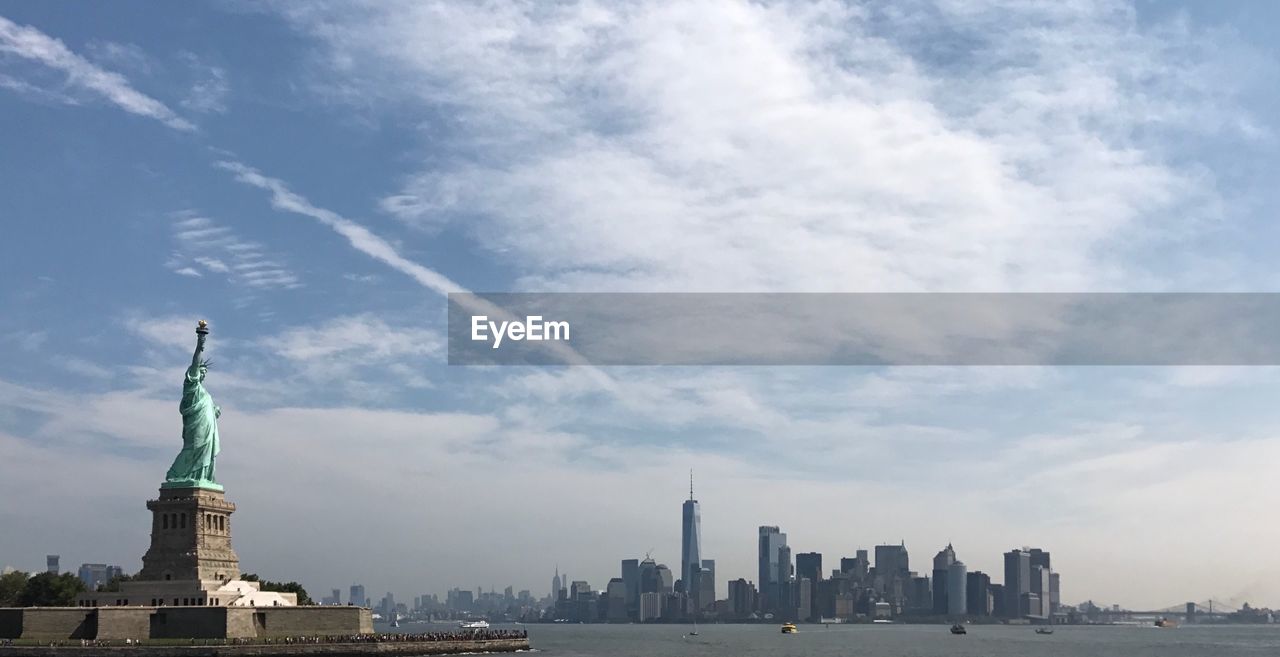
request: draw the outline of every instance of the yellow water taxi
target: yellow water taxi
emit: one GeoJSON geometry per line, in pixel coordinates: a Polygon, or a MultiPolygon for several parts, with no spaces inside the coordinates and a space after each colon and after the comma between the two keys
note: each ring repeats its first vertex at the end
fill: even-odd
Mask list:
{"type": "Polygon", "coordinates": [[[788,622],[781,626],[781,633],[786,634],[793,634],[798,632],[797,626],[793,623],[788,622]]]}

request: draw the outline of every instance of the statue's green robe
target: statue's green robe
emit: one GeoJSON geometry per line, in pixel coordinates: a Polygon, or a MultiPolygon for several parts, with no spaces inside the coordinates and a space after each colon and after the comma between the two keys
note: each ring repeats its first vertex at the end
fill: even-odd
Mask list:
{"type": "Polygon", "coordinates": [[[194,364],[187,370],[180,410],[183,420],[183,447],[165,476],[167,482],[189,482],[194,485],[216,483],[214,472],[215,459],[221,450],[217,422],[220,410],[202,384],[204,376],[194,364]]]}

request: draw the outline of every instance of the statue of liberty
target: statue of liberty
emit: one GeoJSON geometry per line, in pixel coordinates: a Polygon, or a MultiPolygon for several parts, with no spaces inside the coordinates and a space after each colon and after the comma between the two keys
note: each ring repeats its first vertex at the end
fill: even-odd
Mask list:
{"type": "Polygon", "coordinates": [[[200,320],[197,329],[197,345],[190,365],[186,371],[182,398],[179,409],[183,420],[183,446],[166,475],[166,479],[160,488],[203,488],[221,491],[223,487],[215,482],[215,460],[220,451],[220,443],[217,425],[220,410],[203,385],[211,361],[201,359],[209,329],[205,320],[200,320]]]}

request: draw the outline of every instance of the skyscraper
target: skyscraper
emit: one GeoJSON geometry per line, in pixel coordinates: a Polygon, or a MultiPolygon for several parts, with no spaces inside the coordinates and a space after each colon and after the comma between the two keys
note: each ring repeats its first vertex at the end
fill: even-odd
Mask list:
{"type": "Polygon", "coordinates": [[[811,582],[819,582],[822,578],[822,557],[821,553],[813,552],[807,553],[799,553],[795,555],[795,568],[797,577],[805,577],[809,578],[811,582]]]}
{"type": "Polygon", "coordinates": [[[551,596],[553,600],[559,599],[562,588],[562,581],[558,570],[558,566],[557,564],[551,585],[551,596]]]}
{"type": "Polygon", "coordinates": [[[655,579],[657,584],[657,592],[666,595],[673,592],[674,577],[669,568],[664,564],[658,564],[653,570],[655,579]]]}
{"type": "Polygon", "coordinates": [[[899,545],[875,545],[875,566],[877,574],[887,579],[892,576],[903,577],[910,571],[908,553],[904,543],[899,545]]]}
{"type": "Polygon", "coordinates": [[[697,598],[699,607],[702,611],[713,610],[716,600],[716,569],[715,560],[703,558],[698,578],[697,598]]]}
{"type": "Polygon", "coordinates": [[[809,593],[807,597],[802,596],[797,602],[800,607],[810,609],[809,614],[801,613],[800,618],[806,619],[818,611],[817,595],[822,579],[822,554],[815,552],[800,553],[795,556],[796,576],[797,581],[806,578],[809,582],[809,593]]]}
{"type": "Polygon", "coordinates": [[[358,607],[368,607],[365,590],[363,585],[353,584],[349,590],[349,604],[358,607]]]}
{"type": "Polygon", "coordinates": [[[794,568],[792,563],[791,548],[785,544],[778,548],[778,570],[777,574],[778,588],[777,601],[775,607],[776,611],[784,612],[787,619],[796,620],[791,613],[797,605],[794,577],[794,568]]]}
{"type": "Polygon", "coordinates": [[[754,586],[745,579],[740,578],[728,582],[728,598],[730,613],[733,618],[747,618],[757,609],[757,594],[754,586]]]}
{"type": "MultiPolygon", "coordinates": [[[[760,526],[758,541],[758,562],[759,600],[761,611],[772,612],[779,608],[781,591],[779,577],[781,552],[786,546],[786,534],[781,532],[778,526],[760,526]]],[[[786,555],[789,561],[790,554],[788,549],[786,555]]]]}
{"type": "Polygon", "coordinates": [[[629,615],[636,616],[639,604],[640,586],[639,560],[635,559],[626,559],[621,561],[621,578],[624,584],[627,606],[628,604],[629,615]]]}
{"type": "Polygon", "coordinates": [[[813,609],[812,605],[813,595],[813,583],[808,577],[798,576],[795,580],[795,597],[796,603],[795,620],[807,620],[813,617],[813,609]]]}
{"type": "Polygon", "coordinates": [[[1020,618],[1022,614],[1022,602],[1024,594],[1030,594],[1031,590],[1030,586],[1031,574],[1030,553],[1023,549],[1016,549],[1004,554],[1004,613],[1007,618],[1020,618]]]}
{"type": "Polygon", "coordinates": [[[1051,580],[1049,569],[1040,565],[1031,565],[1030,593],[1034,595],[1037,603],[1029,608],[1029,614],[1038,617],[1048,617],[1050,608],[1051,580]]]}
{"type": "Polygon", "coordinates": [[[608,582],[605,592],[606,619],[611,622],[625,622],[629,617],[626,585],[622,578],[613,578],[608,582]]]}
{"type": "Polygon", "coordinates": [[[686,591],[692,594],[698,590],[696,578],[701,565],[701,554],[700,509],[698,501],[694,499],[693,486],[693,474],[690,470],[690,495],[688,500],[683,503],[682,518],[681,577],[686,591]]]}
{"type": "Polygon", "coordinates": [[[967,567],[962,561],[956,560],[949,567],[947,571],[947,613],[951,616],[964,616],[967,611],[967,567]]]}
{"type": "Polygon", "coordinates": [[[910,576],[909,559],[907,550],[904,543],[897,545],[875,545],[875,583],[892,609],[897,610],[902,608],[906,601],[906,597],[910,576]]]}
{"type": "Polygon", "coordinates": [[[948,570],[956,559],[954,550],[950,542],[945,548],[938,552],[933,561],[932,579],[933,583],[932,593],[933,597],[932,612],[937,615],[943,615],[948,613],[948,570]]]}
{"type": "Polygon", "coordinates": [[[60,574],[60,555],[47,555],[46,560],[47,572],[54,574],[60,574]]]}
{"type": "Polygon", "coordinates": [[[638,564],[638,576],[641,593],[655,593],[659,592],[659,584],[656,572],[657,564],[653,559],[648,556],[638,564]]]}
{"type": "Polygon", "coordinates": [[[991,612],[988,599],[990,586],[990,577],[981,571],[968,572],[966,586],[966,603],[967,613],[972,616],[988,616],[991,612]]]}
{"type": "Polygon", "coordinates": [[[1033,548],[1028,551],[1031,566],[1040,566],[1046,570],[1051,572],[1051,557],[1050,552],[1037,548],[1033,548]]]}
{"type": "Polygon", "coordinates": [[[990,615],[998,618],[1007,617],[1007,614],[1005,610],[1006,598],[1004,585],[996,583],[989,583],[988,588],[991,610],[990,615]]]}

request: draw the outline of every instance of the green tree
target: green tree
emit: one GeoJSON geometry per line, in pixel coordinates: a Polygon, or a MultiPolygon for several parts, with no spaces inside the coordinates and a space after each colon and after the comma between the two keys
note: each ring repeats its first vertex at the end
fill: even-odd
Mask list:
{"type": "Polygon", "coordinates": [[[77,577],[70,573],[57,574],[45,572],[37,574],[28,580],[19,600],[20,606],[74,606],[78,594],[86,590],[84,583],[77,577]]]}
{"type": "Polygon", "coordinates": [[[311,605],[313,602],[304,587],[294,580],[286,583],[270,582],[263,582],[263,590],[268,591],[295,593],[297,596],[297,603],[300,605],[311,605]]]}
{"type": "Polygon", "coordinates": [[[29,576],[27,572],[15,571],[0,576],[0,607],[12,607],[19,606],[22,594],[26,587],[29,576]]]}
{"type": "Polygon", "coordinates": [[[131,581],[135,578],[135,576],[129,575],[118,575],[112,577],[107,583],[99,585],[97,590],[100,592],[119,592],[121,589],[121,583],[131,581]]]}

